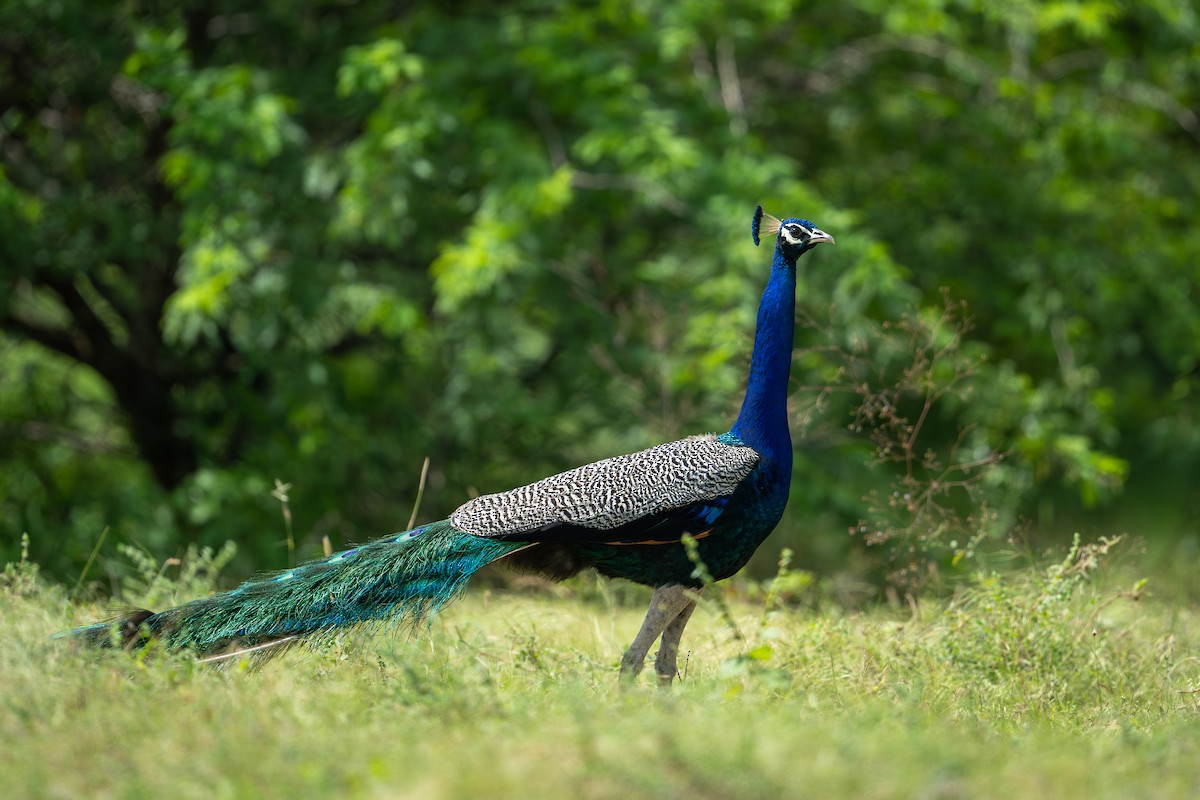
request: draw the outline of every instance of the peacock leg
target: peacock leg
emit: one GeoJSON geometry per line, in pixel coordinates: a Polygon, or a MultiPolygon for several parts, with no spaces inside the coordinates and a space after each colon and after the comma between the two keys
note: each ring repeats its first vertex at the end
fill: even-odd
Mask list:
{"type": "Polygon", "coordinates": [[[661,644],[655,660],[655,671],[663,688],[669,687],[677,674],[677,657],[682,634],[696,606],[695,592],[689,592],[687,596],[687,602],[674,618],[667,625],[662,635],[661,644]]]}
{"type": "Polygon", "coordinates": [[[621,659],[620,677],[623,682],[631,682],[642,670],[647,652],[651,646],[663,633],[668,626],[691,601],[688,595],[689,590],[679,585],[669,585],[657,588],[652,596],[646,616],[636,637],[621,659]]]}

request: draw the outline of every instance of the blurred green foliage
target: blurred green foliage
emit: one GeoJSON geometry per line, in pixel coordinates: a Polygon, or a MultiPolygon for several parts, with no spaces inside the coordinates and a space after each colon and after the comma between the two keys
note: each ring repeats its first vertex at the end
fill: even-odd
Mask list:
{"type": "MultiPolygon", "coordinates": [[[[288,558],[273,479],[288,481],[301,553],[402,528],[409,516],[423,457],[433,458],[422,518],[446,514],[472,492],[500,490],[580,463],[695,431],[726,429],[739,399],[768,254],[748,243],[752,207],[812,218],[840,242],[807,258],[801,288],[806,325],[797,359],[797,489],[779,537],[811,565],[843,564],[865,493],[878,481],[869,443],[845,429],[853,408],[835,401],[810,414],[812,389],[846,379],[836,352],[861,352],[897,333],[884,323],[941,306],[941,287],[967,303],[974,327],[956,347],[978,366],[969,391],[940,402],[927,423],[932,442],[960,440],[968,452],[1010,454],[987,478],[1009,523],[1022,512],[1044,522],[1112,501],[1128,474],[1151,490],[1200,467],[1197,385],[1200,159],[1200,20],[1192,2],[910,0],[549,3],[314,3],[193,0],[171,4],[0,0],[0,559],[16,558],[20,533],[31,533],[34,558],[56,573],[76,576],[102,532],[160,555],[234,539],[244,568],[279,566],[288,558]]],[[[1195,512],[1196,489],[1175,499],[1195,512]]]]}

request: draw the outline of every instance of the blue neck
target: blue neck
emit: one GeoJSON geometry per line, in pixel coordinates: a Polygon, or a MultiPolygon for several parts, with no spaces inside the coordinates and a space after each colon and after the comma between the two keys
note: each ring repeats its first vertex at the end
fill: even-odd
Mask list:
{"type": "Polygon", "coordinates": [[[759,306],[754,347],[745,398],[732,432],[767,459],[790,474],[792,459],[792,449],[787,417],[787,389],[791,365],[794,329],[796,274],[796,257],[787,258],[777,245],[774,255],[771,275],[759,306]]]}

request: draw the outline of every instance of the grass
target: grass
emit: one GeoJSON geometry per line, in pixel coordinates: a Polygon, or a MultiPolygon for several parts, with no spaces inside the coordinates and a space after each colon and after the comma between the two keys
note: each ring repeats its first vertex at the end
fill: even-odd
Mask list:
{"type": "Polygon", "coordinates": [[[409,639],[347,639],[316,651],[293,651],[260,667],[200,667],[186,658],[81,653],[45,636],[99,612],[70,602],[66,589],[45,584],[31,565],[11,565],[0,582],[0,780],[6,797],[289,797],[334,794],[340,797],[569,797],[1138,798],[1200,797],[1200,614],[1195,607],[1155,597],[1122,576],[1097,576],[1076,552],[1057,565],[981,578],[944,603],[924,602],[919,610],[880,608],[852,613],[831,602],[784,607],[746,583],[727,588],[722,611],[710,601],[697,612],[685,635],[686,675],[672,691],[659,692],[648,673],[632,691],[617,688],[617,660],[641,619],[644,594],[586,580],[565,591],[475,591],[437,617],[428,633],[409,639]]]}

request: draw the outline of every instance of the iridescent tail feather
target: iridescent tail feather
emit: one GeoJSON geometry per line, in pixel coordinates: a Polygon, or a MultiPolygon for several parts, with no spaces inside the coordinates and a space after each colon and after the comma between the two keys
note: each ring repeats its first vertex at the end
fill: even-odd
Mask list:
{"type": "Polygon", "coordinates": [[[157,613],[138,609],[117,619],[77,629],[69,634],[81,641],[99,647],[121,646],[132,647],[153,640],[170,650],[189,649],[202,657],[232,651],[270,654],[280,645],[314,639],[347,627],[360,625],[411,628],[432,616],[461,592],[472,575],[485,565],[529,545],[525,543],[475,537],[457,530],[445,520],[397,534],[288,570],[248,581],[237,588],[157,613]]]}

